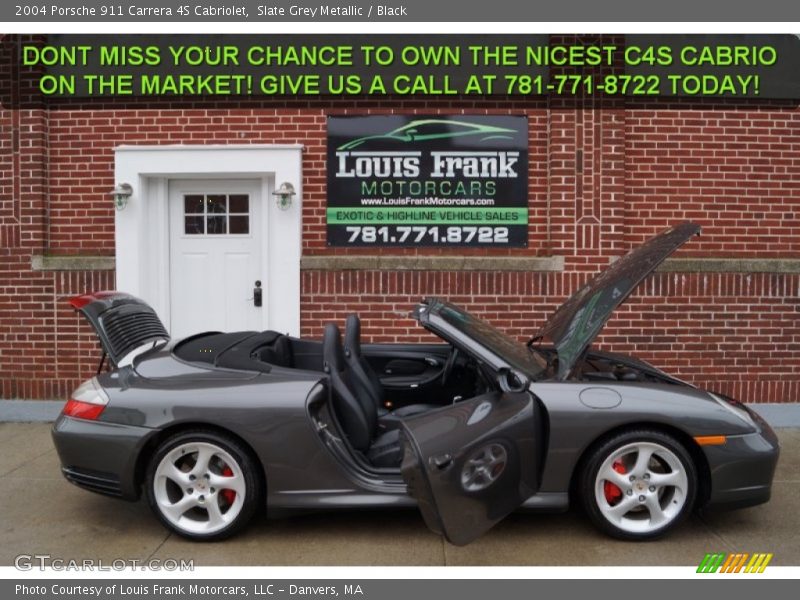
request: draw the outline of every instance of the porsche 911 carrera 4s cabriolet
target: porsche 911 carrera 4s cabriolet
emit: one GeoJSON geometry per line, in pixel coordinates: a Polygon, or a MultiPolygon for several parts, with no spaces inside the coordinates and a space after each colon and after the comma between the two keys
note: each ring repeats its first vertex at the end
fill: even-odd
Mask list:
{"type": "Polygon", "coordinates": [[[579,501],[595,525],[612,536],[635,541],[657,537],[672,529],[695,507],[745,507],[767,502],[779,451],[777,436],[760,416],[732,398],[688,384],[635,357],[598,351],[589,347],[613,312],[663,260],[701,230],[696,224],[684,223],[668,229],[610,265],[569,298],[526,345],[446,300],[428,297],[412,310],[413,319],[442,341],[434,344],[361,344],[359,317],[348,316],[343,339],[337,324],[327,324],[322,340],[296,338],[274,331],[206,332],[173,342],[151,306],[133,296],[117,292],[96,292],[70,300],[95,328],[109,366],[76,388],[52,430],[65,478],[86,489],[133,501],[144,495],[158,518],[172,531],[195,540],[221,539],[240,531],[258,511],[419,507],[427,525],[456,545],[469,543],[517,508],[562,510],[579,501]]]}

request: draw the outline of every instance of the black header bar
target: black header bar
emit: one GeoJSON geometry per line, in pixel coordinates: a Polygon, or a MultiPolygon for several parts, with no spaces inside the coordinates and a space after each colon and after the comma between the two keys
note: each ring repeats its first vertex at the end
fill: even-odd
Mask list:
{"type": "Polygon", "coordinates": [[[531,0],[527,2],[516,0],[462,0],[455,2],[420,0],[403,0],[374,3],[361,0],[340,1],[316,0],[88,0],[19,0],[0,4],[0,20],[7,23],[100,22],[109,23],[152,22],[267,22],[330,23],[355,22],[532,22],[743,22],[800,22],[800,3],[783,0],[727,0],[723,2],[688,0],[671,0],[667,2],[632,0],[531,0]]]}

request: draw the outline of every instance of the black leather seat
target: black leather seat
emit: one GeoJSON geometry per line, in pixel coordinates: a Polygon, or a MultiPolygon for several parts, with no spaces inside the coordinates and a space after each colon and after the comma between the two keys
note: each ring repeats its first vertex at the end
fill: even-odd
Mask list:
{"type": "Polygon", "coordinates": [[[382,433],[378,425],[377,407],[365,391],[353,381],[352,374],[344,357],[340,329],[333,323],[326,325],[323,341],[323,367],[329,378],[336,415],[352,447],[363,453],[371,463],[377,467],[398,467],[403,455],[398,428],[382,433]]]}
{"type": "Polygon", "coordinates": [[[384,406],[385,398],[385,391],[377,375],[361,352],[360,332],[361,326],[359,317],[355,314],[350,314],[347,318],[344,345],[344,354],[356,383],[371,400],[376,409],[380,424],[386,428],[394,428],[398,425],[400,418],[422,413],[439,407],[432,404],[416,404],[401,407],[392,411],[387,410],[384,406]]]}

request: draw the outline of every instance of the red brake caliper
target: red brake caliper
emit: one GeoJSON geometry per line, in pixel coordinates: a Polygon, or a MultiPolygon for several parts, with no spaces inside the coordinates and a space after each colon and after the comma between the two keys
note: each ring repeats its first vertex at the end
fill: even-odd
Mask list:
{"type": "MultiPolygon", "coordinates": [[[[236,493],[234,490],[228,489],[223,489],[221,492],[222,497],[225,499],[228,505],[232,505],[235,499],[236,493]]],[[[222,471],[222,475],[226,477],[232,476],[233,472],[231,468],[226,465],[222,471]]]]}
{"type": "MultiPolygon", "coordinates": [[[[623,494],[622,490],[618,486],[611,482],[605,480],[604,485],[604,492],[606,501],[612,505],[619,501],[623,494]]],[[[611,468],[618,473],[623,474],[627,471],[621,461],[615,461],[611,468]]]]}

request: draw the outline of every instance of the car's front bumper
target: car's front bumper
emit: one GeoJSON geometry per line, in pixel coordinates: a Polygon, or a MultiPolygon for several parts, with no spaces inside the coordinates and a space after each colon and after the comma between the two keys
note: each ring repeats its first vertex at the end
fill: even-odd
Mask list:
{"type": "Polygon", "coordinates": [[[85,489],[130,500],[138,499],[140,492],[136,476],[137,459],[148,437],[155,432],[151,428],[72,418],[61,414],[54,424],[52,431],[52,437],[62,465],[62,472],[69,481],[85,489]]]}
{"type": "Polygon", "coordinates": [[[742,508],[765,503],[770,499],[772,482],[779,455],[780,449],[777,436],[770,426],[757,414],[750,411],[760,430],[754,433],[728,437],[725,444],[717,446],[707,446],[703,448],[709,465],[711,477],[711,490],[708,506],[715,508],[742,508]]]}

